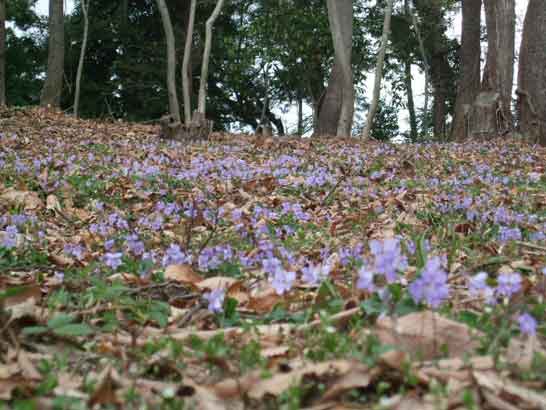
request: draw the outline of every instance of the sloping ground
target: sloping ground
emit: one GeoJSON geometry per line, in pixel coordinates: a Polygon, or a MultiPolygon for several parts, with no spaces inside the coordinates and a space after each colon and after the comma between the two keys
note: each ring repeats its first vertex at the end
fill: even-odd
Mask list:
{"type": "Polygon", "coordinates": [[[3,110],[0,117],[0,397],[10,409],[165,408],[240,409],[244,408],[381,409],[545,409],[546,265],[546,150],[509,140],[484,144],[444,145],[393,145],[337,140],[259,139],[249,136],[215,134],[210,143],[187,146],[158,139],[159,130],[151,126],[83,121],[38,110],[3,110]]]}

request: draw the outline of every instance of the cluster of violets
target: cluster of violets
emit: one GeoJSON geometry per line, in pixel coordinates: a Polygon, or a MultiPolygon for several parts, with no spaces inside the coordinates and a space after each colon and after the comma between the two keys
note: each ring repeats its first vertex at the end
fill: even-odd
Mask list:
{"type": "MultiPolygon", "coordinates": [[[[508,299],[522,289],[522,279],[520,274],[516,272],[507,272],[499,274],[496,281],[497,285],[494,287],[488,284],[490,280],[488,272],[479,272],[469,279],[469,290],[471,295],[483,298],[487,304],[493,305],[498,303],[502,299],[508,299]]],[[[532,335],[536,334],[537,321],[531,314],[524,312],[518,315],[517,319],[522,333],[532,335]]],[[[542,269],[542,274],[546,277],[546,267],[542,269]]]]}
{"type": "MultiPolygon", "coordinates": [[[[541,177],[535,173],[519,172],[516,165],[520,163],[530,166],[539,163],[540,157],[531,153],[522,155],[517,148],[483,144],[415,145],[404,147],[404,152],[415,160],[430,164],[436,162],[438,153],[471,158],[474,153],[484,148],[502,158],[498,163],[508,170],[504,173],[484,161],[474,160],[450,168],[447,176],[413,175],[409,178],[395,162],[388,168],[356,175],[343,179],[339,167],[330,160],[335,157],[341,161],[346,169],[366,171],[377,160],[398,156],[398,148],[387,144],[374,146],[365,150],[357,146],[330,146],[309,162],[308,152],[302,149],[286,153],[267,155],[263,162],[244,159],[247,148],[244,144],[212,145],[197,155],[173,157],[165,155],[163,146],[151,139],[142,140],[122,139],[110,143],[107,152],[89,152],[89,146],[95,142],[91,138],[68,143],[53,136],[44,136],[44,153],[18,151],[9,147],[16,142],[16,136],[3,135],[5,143],[0,148],[0,172],[34,180],[47,192],[70,186],[69,177],[75,175],[99,176],[102,180],[113,186],[122,181],[143,197],[155,198],[153,207],[148,213],[139,213],[135,221],[107,204],[95,200],[91,207],[98,219],[87,227],[102,249],[87,249],[86,245],[69,243],[64,248],[65,254],[79,261],[87,259],[93,254],[99,254],[100,261],[111,270],[120,269],[126,257],[149,262],[157,267],[178,264],[193,264],[204,272],[215,270],[225,263],[235,263],[246,269],[261,268],[267,275],[272,286],[279,295],[287,294],[300,279],[305,285],[316,286],[329,277],[334,267],[327,256],[336,253],[344,269],[357,269],[357,287],[365,292],[384,294],[384,285],[399,282],[406,286],[414,301],[437,308],[447,301],[450,292],[444,256],[431,255],[415,280],[408,284],[402,274],[408,269],[408,257],[403,253],[402,242],[410,255],[415,251],[415,245],[408,240],[397,238],[370,241],[368,253],[362,244],[340,249],[325,249],[319,260],[310,260],[283,245],[281,241],[295,234],[295,225],[277,223],[286,216],[301,226],[311,221],[326,224],[332,220],[335,212],[326,207],[319,217],[313,216],[306,206],[293,198],[272,206],[257,203],[249,209],[223,209],[206,200],[209,186],[239,186],[245,182],[273,176],[279,187],[299,190],[318,200],[341,180],[336,192],[345,197],[374,204],[373,213],[384,213],[385,199],[404,194],[410,185],[433,192],[432,201],[436,210],[443,214],[454,212],[464,216],[468,221],[499,225],[497,240],[503,243],[524,238],[522,226],[533,225],[537,230],[527,233],[526,240],[545,241],[544,217],[499,205],[494,193],[521,184],[537,184],[541,177]],[[258,252],[248,252],[227,244],[212,244],[197,252],[174,243],[160,249],[148,247],[147,238],[183,221],[201,215],[209,225],[216,225],[221,220],[235,229],[241,240],[252,243],[258,252]],[[185,203],[165,200],[172,183],[190,183],[201,192],[185,203]],[[147,154],[145,159],[127,157],[127,146],[147,154]],[[469,187],[477,184],[487,187],[479,196],[469,196],[469,187]],[[49,178],[42,181],[42,172],[49,170],[49,178]]],[[[494,281],[481,271],[470,280],[470,290],[491,304],[510,297],[521,288],[521,278],[518,273],[502,274],[494,281]]],[[[0,217],[0,246],[9,249],[17,247],[17,239],[33,216],[7,215],[0,217]]],[[[206,294],[211,311],[221,311],[226,292],[219,289],[206,294]]],[[[518,318],[522,331],[533,329],[531,315],[523,313],[518,318]]],[[[170,148],[181,150],[187,149],[173,141],[170,148]]]]}

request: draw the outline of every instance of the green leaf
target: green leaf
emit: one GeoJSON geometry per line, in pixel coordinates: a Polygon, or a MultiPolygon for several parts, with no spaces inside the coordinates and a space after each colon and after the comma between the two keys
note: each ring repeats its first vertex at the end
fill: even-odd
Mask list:
{"type": "Polygon", "coordinates": [[[24,292],[27,288],[27,286],[16,286],[18,287],[13,287],[9,288],[4,291],[0,292],[0,300],[7,298],[16,296],[24,292]]]}
{"type": "Polygon", "coordinates": [[[22,332],[23,332],[24,335],[36,335],[46,333],[48,330],[48,328],[44,326],[33,326],[29,327],[25,327],[22,332]]]}
{"type": "Polygon", "coordinates": [[[89,335],[93,333],[93,329],[88,325],[84,323],[77,324],[69,324],[53,329],[54,333],[60,336],[85,336],[89,335]]]}
{"type": "Polygon", "coordinates": [[[375,296],[371,298],[366,300],[361,303],[361,307],[367,315],[372,316],[378,315],[382,313],[384,311],[384,307],[383,304],[379,298],[375,296]]]}
{"type": "Polygon", "coordinates": [[[74,322],[74,317],[70,315],[62,313],[55,316],[55,317],[51,319],[47,322],[47,326],[51,329],[56,329],[71,323],[74,322]]]}

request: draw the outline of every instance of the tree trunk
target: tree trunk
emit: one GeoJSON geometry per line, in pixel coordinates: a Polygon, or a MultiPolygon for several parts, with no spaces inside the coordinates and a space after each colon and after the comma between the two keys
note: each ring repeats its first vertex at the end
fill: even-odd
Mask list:
{"type": "Polygon", "coordinates": [[[45,107],[50,106],[54,108],[60,108],[63,84],[64,64],[64,0],[50,0],[49,5],[49,11],[48,28],[49,32],[48,49],[48,57],[46,79],[42,91],[40,104],[45,107]]]}
{"type": "Polygon", "coordinates": [[[445,17],[445,8],[442,0],[413,0],[423,21],[422,28],[424,46],[430,58],[430,80],[433,87],[434,104],[433,108],[434,130],[435,137],[441,139],[445,139],[447,108],[447,101],[451,99],[451,85],[453,81],[453,73],[448,61],[448,57],[450,50],[450,45],[449,40],[446,34],[447,29],[447,25],[445,17]]]}
{"type": "Polygon", "coordinates": [[[204,119],[206,112],[206,100],[207,88],[208,72],[212,42],[212,31],[214,23],[218,17],[223,6],[224,0],[218,0],[216,4],[215,8],[206,23],[205,48],[204,50],[202,66],[198,102],[198,111],[204,119]]]}
{"type": "Polygon", "coordinates": [[[316,107],[317,117],[314,136],[332,136],[336,135],[340,116],[342,100],[342,83],[343,79],[340,65],[335,59],[331,70],[328,85],[322,96],[320,97],[316,107]]]}
{"type": "Polygon", "coordinates": [[[6,51],[6,32],[5,28],[6,12],[6,0],[0,0],[0,107],[6,105],[6,51]]]}
{"type": "Polygon", "coordinates": [[[354,111],[354,89],[352,67],[351,61],[352,49],[353,13],[353,7],[352,0],[327,0],[327,4],[329,21],[334,47],[335,57],[339,64],[341,72],[342,82],[342,87],[341,91],[342,95],[341,106],[336,135],[343,137],[351,135],[354,111]]]}
{"type": "Polygon", "coordinates": [[[500,94],[500,107],[502,117],[504,124],[498,133],[502,133],[510,131],[513,126],[513,121],[511,107],[514,69],[515,25],[515,0],[484,0],[488,38],[488,52],[482,87],[486,90],[493,90],[500,94]]]}
{"type": "Polygon", "coordinates": [[[481,55],[480,36],[481,12],[481,0],[462,0],[462,36],[460,52],[461,70],[459,77],[454,120],[452,129],[451,140],[461,140],[467,138],[466,129],[467,115],[469,108],[475,100],[480,88],[480,59],[481,55]]]}
{"type": "Polygon", "coordinates": [[[434,103],[433,114],[433,131],[436,138],[445,141],[446,133],[447,102],[449,91],[449,81],[452,81],[452,72],[447,59],[447,53],[442,51],[437,54],[433,55],[431,60],[432,74],[431,78],[433,86],[434,103]]]}
{"type": "Polygon", "coordinates": [[[530,0],[525,18],[520,52],[518,82],[518,116],[520,131],[526,136],[546,147],[546,30],[546,0],[530,0]]]}
{"type": "Polygon", "coordinates": [[[497,48],[496,11],[496,0],[483,0],[486,20],[487,40],[487,50],[486,59],[482,81],[482,90],[495,90],[497,82],[496,76],[497,72],[496,66],[497,64],[497,56],[496,58],[497,48]]]}
{"type": "Polygon", "coordinates": [[[304,132],[303,127],[303,99],[302,97],[298,97],[298,107],[297,126],[297,135],[302,136],[304,132]]]}
{"type": "Polygon", "coordinates": [[[428,120],[428,105],[429,95],[430,73],[430,68],[423,40],[421,35],[421,31],[419,27],[419,23],[415,12],[411,12],[410,8],[410,12],[412,15],[412,23],[415,31],[419,46],[419,49],[423,63],[424,67],[425,82],[424,87],[424,103],[423,110],[422,131],[421,131],[423,138],[427,135],[429,127],[428,120]]]}
{"type": "Polygon", "coordinates": [[[387,0],[387,5],[386,5],[381,44],[377,60],[375,75],[373,95],[366,122],[362,135],[362,139],[368,139],[370,135],[376,113],[377,112],[380,95],[380,91],[383,74],[384,61],[390,33],[390,25],[392,12],[393,0],[387,0]]]}
{"type": "Polygon", "coordinates": [[[190,65],[193,40],[194,25],[196,8],[196,0],[191,0],[187,31],[186,35],[182,71],[183,93],[184,113],[185,125],[189,127],[191,120],[191,70],[190,65]]]}
{"type": "Polygon", "coordinates": [[[418,137],[417,121],[416,116],[412,85],[411,66],[411,62],[409,56],[405,63],[405,85],[407,96],[407,105],[410,123],[410,138],[413,142],[417,141],[418,137]]]}
{"type": "Polygon", "coordinates": [[[175,123],[180,123],[180,112],[176,87],[176,56],[174,35],[169,12],[165,0],[157,0],[158,9],[159,9],[164,30],[166,38],[167,50],[167,82],[169,105],[169,112],[175,123]]]}
{"type": "Polygon", "coordinates": [[[82,44],[80,52],[79,64],[78,64],[75,89],[74,110],[74,114],[77,118],[79,115],[79,108],[81,85],[81,81],[86,50],[88,38],[89,23],[88,12],[89,8],[90,0],[81,0],[81,5],[84,18],[84,28],[82,44]]]}

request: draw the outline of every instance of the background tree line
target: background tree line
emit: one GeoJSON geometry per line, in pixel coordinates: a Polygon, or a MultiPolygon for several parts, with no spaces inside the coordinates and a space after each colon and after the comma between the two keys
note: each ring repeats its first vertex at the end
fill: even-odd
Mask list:
{"type": "MultiPolygon", "coordinates": [[[[518,101],[512,101],[515,51],[515,0],[445,0],[259,0],[225,0],[214,23],[210,62],[205,80],[207,95],[207,117],[213,120],[217,129],[256,128],[264,124],[270,125],[278,135],[290,132],[345,136],[362,132],[380,140],[398,134],[398,118],[403,109],[409,118],[410,130],[406,136],[413,141],[435,138],[441,140],[461,140],[467,138],[488,138],[520,131],[534,140],[546,142],[546,33],[542,28],[546,20],[546,0],[530,0],[524,26],[516,91],[518,101]],[[411,66],[418,66],[426,78],[424,105],[416,106],[411,66]],[[289,131],[277,113],[290,106],[297,106],[297,126],[289,131]],[[461,42],[449,38],[448,31],[452,16],[460,9],[462,13],[461,42]],[[365,78],[372,70],[376,79],[374,90],[363,88],[365,78]],[[481,55],[481,41],[487,41],[487,55],[481,55]],[[304,115],[304,106],[312,107],[312,116],[304,115]],[[484,7],[485,22],[479,17],[484,7]]],[[[184,112],[183,76],[189,79],[187,90],[192,107],[197,107],[202,70],[206,23],[217,5],[217,1],[196,1],[193,34],[184,72],[184,52],[192,8],[192,0],[78,0],[72,13],[66,15],[62,0],[50,0],[49,19],[38,17],[33,10],[36,0],[0,0],[0,104],[54,106],[88,118],[109,117],[138,121],[154,120],[173,109],[173,97],[182,102],[176,110],[184,112]],[[169,72],[166,43],[165,11],[171,23],[174,52],[169,72]],[[169,94],[167,75],[174,77],[175,92],[169,94]]]]}

